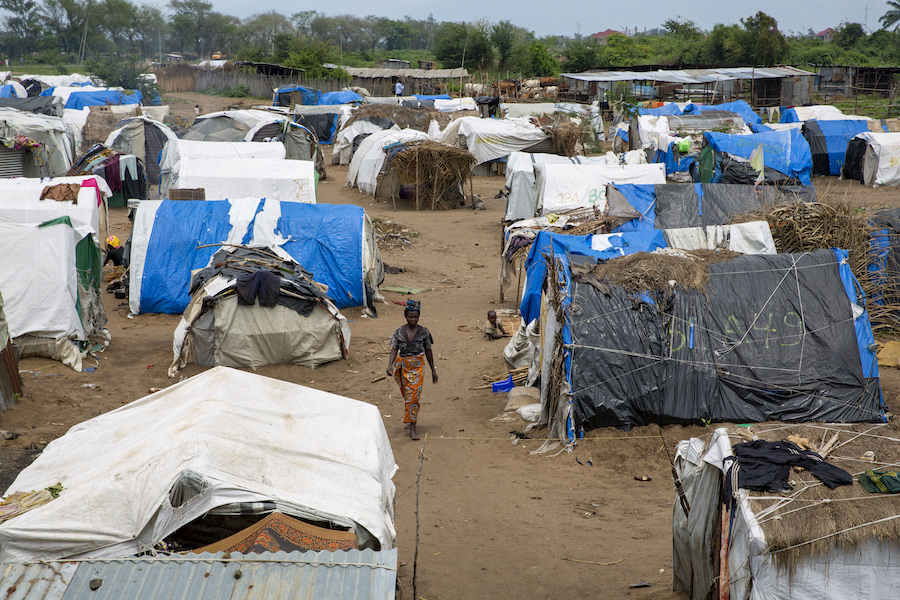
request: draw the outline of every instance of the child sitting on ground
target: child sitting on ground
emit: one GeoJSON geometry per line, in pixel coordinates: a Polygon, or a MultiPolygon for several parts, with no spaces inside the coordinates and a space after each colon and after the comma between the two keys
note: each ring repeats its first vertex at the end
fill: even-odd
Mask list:
{"type": "Polygon", "coordinates": [[[490,310],[487,314],[487,318],[488,320],[483,327],[483,331],[487,339],[492,340],[499,339],[505,337],[509,337],[509,333],[505,331],[501,322],[498,320],[496,311],[490,310]]]}

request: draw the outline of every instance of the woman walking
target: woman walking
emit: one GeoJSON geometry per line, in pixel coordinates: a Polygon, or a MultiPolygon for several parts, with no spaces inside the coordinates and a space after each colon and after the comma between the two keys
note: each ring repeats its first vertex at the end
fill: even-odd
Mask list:
{"type": "Polygon", "coordinates": [[[427,328],[418,324],[420,313],[420,301],[408,301],[404,313],[407,323],[396,330],[391,339],[391,351],[387,375],[394,377],[398,384],[405,403],[404,423],[409,424],[410,436],[414,441],[419,439],[416,428],[421,392],[424,382],[424,368],[426,359],[430,367],[433,383],[437,383],[438,379],[434,364],[432,349],[433,339],[427,328]]]}

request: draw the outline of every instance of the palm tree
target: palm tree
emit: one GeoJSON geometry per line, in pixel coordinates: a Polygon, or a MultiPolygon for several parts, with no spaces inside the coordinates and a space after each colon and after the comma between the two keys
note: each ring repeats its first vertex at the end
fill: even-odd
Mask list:
{"type": "Polygon", "coordinates": [[[896,0],[888,0],[887,3],[890,9],[882,16],[878,19],[886,30],[892,26],[896,29],[900,24],[900,1],[896,0]]]}

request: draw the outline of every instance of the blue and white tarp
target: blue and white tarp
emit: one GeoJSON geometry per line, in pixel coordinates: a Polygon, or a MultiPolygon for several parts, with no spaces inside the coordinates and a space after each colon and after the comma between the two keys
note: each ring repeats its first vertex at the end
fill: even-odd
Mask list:
{"type": "Polygon", "coordinates": [[[281,247],[310,273],[316,281],[329,286],[328,294],[339,308],[366,306],[369,300],[365,286],[376,288],[384,273],[371,221],[362,208],[350,205],[328,205],[245,198],[219,201],[143,201],[136,212],[132,234],[131,279],[129,306],[132,313],[182,313],[190,300],[189,291],[191,271],[207,266],[209,259],[223,244],[274,245],[281,247]]]}
{"type": "Polygon", "coordinates": [[[716,105],[694,104],[688,105],[685,109],[684,114],[699,114],[703,112],[716,111],[722,111],[735,113],[741,116],[747,125],[761,124],[761,118],[745,100],[738,100],[736,101],[716,105]]]}
{"type": "Polygon", "coordinates": [[[140,91],[134,90],[129,94],[120,88],[102,88],[84,85],[76,87],[61,87],[49,88],[41,93],[41,96],[58,96],[64,99],[66,109],[76,109],[80,110],[90,106],[141,104],[142,96],[140,91]]]}
{"type": "Polygon", "coordinates": [[[808,120],[803,123],[802,133],[809,143],[812,155],[813,165],[813,173],[817,175],[840,175],[849,141],[857,135],[869,131],[869,121],[863,120],[808,120]]]}
{"type": "Polygon", "coordinates": [[[712,150],[744,158],[749,160],[753,152],[762,144],[764,155],[764,166],[799,180],[802,185],[811,185],[812,158],[809,144],[800,131],[793,129],[767,132],[746,135],[706,132],[704,136],[712,150]]]}
{"type": "Polygon", "coordinates": [[[363,102],[364,98],[359,94],[352,91],[347,90],[345,91],[335,91],[323,93],[319,99],[317,104],[322,105],[332,105],[345,104],[357,102],[363,102]]]}
{"type": "Polygon", "coordinates": [[[278,88],[274,91],[273,106],[291,106],[291,96],[292,92],[299,92],[302,105],[317,105],[322,96],[321,90],[309,88],[297,85],[289,85],[278,88]]]}

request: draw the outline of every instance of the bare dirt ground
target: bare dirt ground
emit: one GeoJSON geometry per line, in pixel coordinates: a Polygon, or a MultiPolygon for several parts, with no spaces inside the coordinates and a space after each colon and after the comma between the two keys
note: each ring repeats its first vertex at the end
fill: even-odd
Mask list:
{"type": "MultiPolygon", "coordinates": [[[[378,305],[378,319],[365,318],[359,309],[346,310],[353,334],[349,360],[332,363],[314,370],[286,364],[261,367],[259,374],[333,392],[376,405],[380,408],[400,470],[395,477],[397,542],[404,565],[398,573],[406,598],[411,598],[413,556],[416,543],[416,476],[423,447],[424,455],[418,501],[417,596],[426,600],[465,598],[561,598],[590,597],[685,600],[686,594],[672,592],[671,517],[675,498],[668,456],[679,440],[711,433],[704,427],[642,427],[627,433],[608,429],[594,431],[569,454],[531,455],[543,440],[522,440],[513,446],[509,431],[523,429],[524,422],[500,417],[507,398],[476,387],[487,377],[504,376],[503,341],[485,341],[477,330],[489,309],[514,309],[514,298],[500,304],[498,280],[501,227],[505,201],[492,198],[503,185],[502,178],[477,177],[473,186],[486,202],[487,210],[417,211],[405,200],[397,208],[345,187],[346,167],[328,166],[328,177],[318,188],[318,202],[361,205],[374,218],[394,220],[415,233],[407,247],[382,249],[384,262],[404,272],[386,276],[386,283],[429,290],[413,297],[422,301],[421,323],[432,331],[439,383],[425,386],[419,431],[427,440],[412,442],[402,424],[403,404],[394,382],[384,378],[390,334],[404,322],[401,305],[378,305]],[[649,587],[628,588],[636,582],[649,582],[649,587]],[[650,481],[635,481],[634,476],[648,476],[650,481]]],[[[21,434],[16,440],[0,441],[0,482],[6,487],[49,441],[63,435],[69,427],[177,382],[165,375],[172,358],[172,336],[180,315],[139,315],[129,320],[126,302],[103,294],[112,340],[95,373],[76,373],[57,362],[33,357],[20,361],[26,393],[17,405],[0,415],[0,428],[21,434]]],[[[864,188],[857,183],[822,178],[816,187],[860,205],[896,204],[897,190],[864,188]]],[[[198,101],[204,113],[234,102],[201,95],[179,94],[169,104],[188,117],[198,101]]],[[[890,411],[897,411],[900,380],[896,369],[882,369],[882,383],[890,411]]],[[[111,210],[112,233],[124,240],[130,231],[124,208],[111,210]]],[[[192,364],[182,374],[187,378],[205,369],[192,364]]],[[[385,292],[388,301],[407,297],[385,292]]]]}

